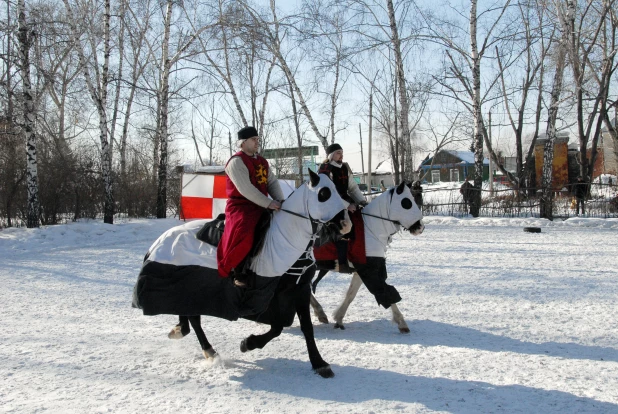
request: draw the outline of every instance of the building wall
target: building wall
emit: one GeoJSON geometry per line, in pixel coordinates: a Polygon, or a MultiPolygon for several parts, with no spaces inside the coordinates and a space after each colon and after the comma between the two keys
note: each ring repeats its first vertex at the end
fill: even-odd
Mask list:
{"type": "Polygon", "coordinates": [[[615,147],[616,143],[612,138],[610,134],[607,131],[602,134],[602,145],[604,160],[604,169],[601,173],[611,174],[618,175],[618,161],[617,148],[615,147]]]}
{"type": "MultiPolygon", "coordinates": [[[[470,165],[466,167],[461,165],[452,165],[448,166],[438,165],[434,165],[432,170],[428,172],[424,179],[429,183],[438,182],[433,180],[432,171],[438,171],[440,175],[439,182],[447,182],[456,181],[451,179],[452,175],[451,170],[456,170],[459,172],[458,176],[458,182],[463,182],[467,176],[473,179],[474,177],[474,166],[470,165]]],[[[483,169],[483,179],[484,181],[489,179],[489,166],[484,164],[483,169]]],[[[424,168],[423,173],[428,170],[428,168],[424,168]]]]}

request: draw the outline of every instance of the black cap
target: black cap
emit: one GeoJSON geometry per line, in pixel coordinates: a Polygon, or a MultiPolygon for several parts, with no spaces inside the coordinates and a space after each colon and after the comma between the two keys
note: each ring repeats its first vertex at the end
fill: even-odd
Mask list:
{"type": "Polygon", "coordinates": [[[243,128],[238,131],[238,139],[241,140],[245,140],[259,135],[255,127],[251,126],[248,126],[243,128]]]}
{"type": "Polygon", "coordinates": [[[339,144],[335,143],[334,143],[329,146],[328,146],[326,150],[327,156],[334,152],[338,150],[342,150],[342,148],[339,144]]]}

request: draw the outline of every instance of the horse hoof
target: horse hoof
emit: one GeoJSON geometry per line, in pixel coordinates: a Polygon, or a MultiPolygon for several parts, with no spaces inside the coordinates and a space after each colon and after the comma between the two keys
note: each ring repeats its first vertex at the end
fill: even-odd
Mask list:
{"type": "Polygon", "coordinates": [[[245,353],[249,351],[247,344],[247,339],[243,339],[240,344],[240,349],[242,353],[245,353]]]}
{"type": "Polygon", "coordinates": [[[345,329],[344,325],[339,323],[335,323],[334,328],[334,329],[338,329],[345,330],[345,329]]]}
{"type": "Polygon", "coordinates": [[[325,316],[318,316],[319,323],[320,322],[324,324],[328,324],[329,322],[328,318],[325,316]]]}
{"type": "Polygon", "coordinates": [[[203,350],[203,354],[206,359],[210,359],[215,357],[217,355],[216,351],[212,348],[210,348],[206,350],[203,350]]]}
{"type": "Polygon", "coordinates": [[[410,329],[407,327],[402,327],[404,328],[399,328],[400,333],[404,334],[408,334],[410,333],[410,329]]]}
{"type": "Polygon", "coordinates": [[[180,325],[176,325],[168,334],[168,338],[171,339],[181,339],[189,333],[187,332],[182,332],[182,326],[180,325]]]}
{"type": "Polygon", "coordinates": [[[326,366],[319,368],[314,369],[315,372],[319,375],[324,378],[331,378],[335,376],[335,375],[331,368],[330,369],[330,365],[326,365],[326,366]]]}

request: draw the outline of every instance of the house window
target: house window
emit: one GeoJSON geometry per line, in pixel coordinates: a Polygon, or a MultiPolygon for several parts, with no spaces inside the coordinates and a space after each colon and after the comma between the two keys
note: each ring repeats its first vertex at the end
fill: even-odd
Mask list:
{"type": "Polygon", "coordinates": [[[433,183],[440,182],[440,172],[439,170],[435,170],[431,172],[432,181],[433,183]]]}
{"type": "Polygon", "coordinates": [[[459,170],[457,169],[451,169],[450,172],[450,181],[453,182],[459,182],[459,170]]]}

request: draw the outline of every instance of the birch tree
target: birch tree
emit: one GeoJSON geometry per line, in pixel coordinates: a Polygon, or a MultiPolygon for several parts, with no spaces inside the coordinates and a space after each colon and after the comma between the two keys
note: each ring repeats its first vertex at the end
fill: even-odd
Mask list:
{"type": "Polygon", "coordinates": [[[165,218],[167,215],[167,183],[168,173],[167,169],[168,165],[168,113],[170,102],[170,76],[171,68],[184,58],[188,50],[204,31],[213,26],[205,25],[198,28],[189,36],[184,39],[174,54],[170,54],[170,35],[172,23],[172,15],[174,0],[166,0],[163,21],[163,37],[161,45],[161,51],[159,73],[159,88],[157,92],[157,126],[156,141],[159,145],[159,151],[157,199],[157,205],[156,210],[157,218],[165,218]]]}
{"type": "MultiPolygon", "coordinates": [[[[104,11],[102,20],[103,26],[103,61],[100,68],[97,62],[97,49],[91,50],[94,63],[89,62],[86,56],[84,45],[81,39],[82,33],[78,30],[76,16],[68,0],[63,0],[67,13],[71,36],[77,52],[89,94],[97,110],[98,115],[99,137],[101,148],[101,168],[104,187],[104,223],[113,224],[114,206],[112,171],[112,146],[108,134],[107,101],[109,82],[110,34],[111,7],[110,0],[104,0],[104,11]],[[91,74],[91,65],[95,75],[91,74]]],[[[90,37],[89,44],[96,44],[96,40],[90,37]]]]}
{"type": "Polygon", "coordinates": [[[576,3],[576,0],[566,0],[557,7],[563,29],[569,36],[567,47],[570,66],[573,71],[579,153],[580,174],[588,183],[592,178],[598,144],[603,124],[607,117],[611,81],[616,69],[616,54],[618,50],[617,37],[616,0],[604,0],[597,2],[576,3]]]}
{"type": "Polygon", "coordinates": [[[548,113],[548,117],[546,133],[546,141],[544,147],[543,163],[541,184],[542,188],[542,194],[540,202],[540,217],[543,218],[553,219],[553,199],[554,189],[552,187],[553,168],[554,146],[557,134],[556,125],[557,120],[563,81],[566,60],[568,36],[568,32],[563,32],[561,41],[558,47],[555,70],[551,95],[551,100],[548,113]]]}
{"type": "Polygon", "coordinates": [[[352,45],[351,27],[350,17],[345,4],[339,1],[309,1],[304,3],[301,17],[304,24],[295,35],[297,45],[305,53],[312,62],[313,81],[318,94],[324,96],[324,100],[329,103],[325,114],[328,118],[328,126],[325,135],[330,137],[329,143],[334,143],[338,132],[344,130],[348,125],[344,122],[339,123],[337,116],[337,111],[341,101],[341,95],[351,75],[351,59],[356,52],[352,45]]]}
{"type": "Polygon", "coordinates": [[[280,22],[277,16],[276,5],[275,0],[270,0],[270,8],[271,16],[269,21],[259,13],[244,0],[238,0],[242,5],[253,21],[256,26],[262,30],[262,34],[259,38],[267,49],[271,51],[276,58],[279,66],[293,90],[304,114],[313,132],[325,149],[329,145],[327,136],[320,130],[313,114],[307,103],[306,97],[299,85],[293,71],[284,55],[284,50],[280,28],[280,22]]]}
{"type": "Polygon", "coordinates": [[[518,36],[506,38],[500,47],[495,46],[502,97],[502,103],[515,140],[515,151],[516,165],[514,174],[506,170],[490,144],[488,150],[494,163],[516,190],[524,186],[534,167],[532,160],[535,145],[538,137],[543,109],[545,68],[547,64],[548,55],[555,40],[554,36],[555,28],[548,27],[547,15],[549,11],[543,3],[534,0],[516,4],[522,28],[518,36]],[[524,146],[524,135],[528,132],[532,137],[527,149],[524,146]],[[531,134],[526,128],[530,124],[534,125],[531,134]],[[532,113],[532,119],[528,113],[532,113]]]}
{"type": "Polygon", "coordinates": [[[35,112],[33,91],[31,83],[30,51],[35,33],[29,26],[27,21],[25,0],[18,0],[17,6],[18,18],[18,41],[19,45],[18,52],[19,63],[22,83],[22,94],[21,98],[22,110],[22,128],[26,145],[27,167],[26,171],[27,199],[27,204],[26,223],[28,228],[32,228],[39,227],[39,195],[37,165],[37,143],[35,131],[35,120],[36,116],[35,112]]]}
{"type": "Polygon", "coordinates": [[[486,101],[488,91],[492,90],[498,80],[495,73],[488,79],[483,92],[482,85],[481,64],[488,51],[505,33],[506,28],[500,28],[500,36],[494,35],[498,30],[499,25],[510,5],[510,0],[494,9],[485,10],[481,13],[488,21],[480,43],[478,38],[479,14],[477,8],[478,0],[470,0],[469,16],[467,22],[467,30],[452,23],[433,13],[421,10],[427,23],[426,28],[428,32],[426,39],[436,43],[445,48],[446,62],[443,76],[435,76],[436,81],[445,89],[443,93],[462,104],[471,114],[473,126],[473,143],[475,166],[474,186],[476,190],[471,203],[470,213],[475,217],[479,215],[481,204],[481,192],[483,175],[484,145],[489,143],[482,112],[482,104],[486,101]],[[458,38],[451,33],[459,31],[466,32],[468,36],[467,46],[460,42],[458,38]],[[453,79],[458,85],[451,83],[453,79]]]}

